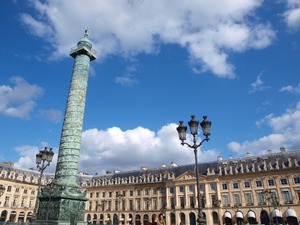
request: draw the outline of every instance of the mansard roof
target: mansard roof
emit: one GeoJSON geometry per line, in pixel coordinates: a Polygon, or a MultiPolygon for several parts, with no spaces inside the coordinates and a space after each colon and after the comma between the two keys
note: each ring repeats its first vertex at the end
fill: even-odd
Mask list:
{"type": "MultiPolygon", "coordinates": [[[[213,175],[217,174],[221,175],[234,174],[246,172],[256,172],[264,170],[281,169],[288,167],[299,167],[298,163],[300,160],[300,151],[287,151],[283,148],[281,148],[281,151],[276,153],[270,153],[262,155],[256,156],[248,156],[244,158],[231,158],[227,160],[218,160],[211,162],[199,162],[198,167],[199,174],[205,176],[213,175]]],[[[176,177],[180,176],[187,171],[195,171],[195,164],[188,164],[186,165],[179,165],[167,167],[162,167],[149,169],[144,167],[140,170],[119,172],[121,171],[107,173],[104,175],[94,175],[91,179],[113,179],[120,178],[137,177],[149,174],[163,174],[167,173],[172,174],[176,177]]]]}

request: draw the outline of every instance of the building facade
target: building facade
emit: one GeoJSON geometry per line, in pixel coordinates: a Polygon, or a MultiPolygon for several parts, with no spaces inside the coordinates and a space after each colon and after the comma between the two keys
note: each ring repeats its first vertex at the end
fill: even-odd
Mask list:
{"type": "MultiPolygon", "coordinates": [[[[224,160],[219,157],[215,162],[199,163],[201,202],[206,224],[288,224],[292,225],[299,224],[300,204],[300,151],[287,151],[281,147],[279,152],[256,156],[248,156],[244,158],[235,159],[231,158],[224,160]]],[[[177,165],[172,162],[169,166],[163,165],[158,168],[148,168],[144,167],[136,171],[121,171],[108,172],[103,175],[78,175],[78,181],[83,188],[87,190],[87,199],[85,211],[85,218],[87,223],[96,224],[145,224],[150,221],[153,214],[164,213],[167,225],[196,225],[197,207],[195,165],[177,165]]],[[[11,166],[6,165],[1,168],[1,184],[7,188],[2,196],[0,205],[1,221],[28,221],[33,210],[32,204],[36,200],[38,172],[29,170],[17,170],[11,166]]],[[[51,175],[45,175],[42,182],[45,186],[51,179],[51,175]]]]}

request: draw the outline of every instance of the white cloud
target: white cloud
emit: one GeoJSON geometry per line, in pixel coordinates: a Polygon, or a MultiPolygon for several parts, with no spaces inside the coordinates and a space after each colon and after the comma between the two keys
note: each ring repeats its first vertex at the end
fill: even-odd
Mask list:
{"type": "Polygon", "coordinates": [[[268,149],[279,150],[278,146],[283,146],[287,148],[294,149],[300,149],[300,103],[299,101],[294,109],[288,109],[283,115],[275,117],[273,114],[268,115],[263,119],[256,124],[260,126],[263,124],[268,125],[272,129],[272,133],[257,140],[249,141],[245,141],[242,143],[235,142],[235,141],[228,144],[228,148],[233,151],[240,155],[244,155],[247,151],[255,155],[265,153],[268,149]]]}
{"type": "Polygon", "coordinates": [[[283,15],[284,17],[284,19],[288,27],[294,30],[298,30],[300,27],[300,0],[287,0],[287,9],[283,15]]]}
{"type": "MultiPolygon", "coordinates": [[[[13,164],[18,168],[24,168],[26,169],[33,168],[37,170],[38,170],[36,167],[36,154],[40,152],[39,151],[44,149],[44,147],[40,148],[36,146],[24,145],[26,146],[20,146],[14,149],[16,150],[16,151],[20,156],[19,160],[13,164]]],[[[46,172],[52,172],[52,174],[55,170],[56,165],[57,161],[57,149],[53,149],[54,154],[53,159],[49,166],[45,171],[46,172]]],[[[47,146],[47,143],[45,142],[40,144],[42,144],[42,146],[47,146]]]]}
{"type": "Polygon", "coordinates": [[[30,118],[30,114],[34,108],[36,104],[35,100],[39,98],[43,93],[43,89],[36,85],[27,83],[23,78],[19,77],[13,77],[9,80],[16,85],[13,87],[6,85],[0,85],[0,114],[11,117],[26,119],[30,118]]]}
{"type": "MultiPolygon", "coordinates": [[[[163,162],[168,166],[172,162],[179,164],[187,164],[194,163],[194,155],[193,151],[187,147],[182,147],[176,133],[176,124],[170,124],[163,127],[156,133],[146,128],[138,127],[132,130],[123,131],[119,128],[115,127],[110,128],[105,131],[94,129],[83,131],[80,161],[80,170],[84,170],[91,173],[96,172],[100,174],[106,171],[112,171],[116,170],[125,171],[139,169],[143,166],[154,168],[159,167],[163,162]]],[[[214,150],[198,151],[202,161],[212,161],[217,159],[218,153],[214,150]]]]}
{"type": "Polygon", "coordinates": [[[139,83],[138,82],[136,78],[132,75],[126,74],[128,75],[118,76],[116,77],[115,82],[122,85],[122,86],[126,87],[130,87],[135,85],[139,83]]]}
{"type": "Polygon", "coordinates": [[[298,83],[298,85],[293,87],[292,85],[289,85],[281,88],[279,91],[284,92],[289,92],[293,93],[300,94],[300,83],[298,83]]]}
{"type": "MultiPolygon", "coordinates": [[[[82,141],[80,153],[79,172],[87,172],[91,174],[103,174],[107,171],[112,171],[116,170],[121,171],[139,170],[143,166],[150,168],[159,168],[163,162],[168,167],[172,161],[180,165],[190,164],[194,164],[194,156],[193,149],[181,145],[176,130],[177,124],[169,124],[164,126],[157,132],[152,131],[146,128],[140,127],[130,130],[123,131],[117,127],[110,128],[104,131],[96,129],[90,129],[83,132],[82,137],[82,141]]],[[[35,156],[42,148],[35,146],[21,146],[16,148],[16,152],[21,156],[15,165],[21,168],[30,168],[35,167],[35,156]]],[[[198,157],[201,162],[215,161],[220,153],[213,149],[202,151],[200,147],[198,150],[198,157]]],[[[47,171],[54,172],[57,161],[58,152],[58,148],[53,148],[54,154],[53,161],[47,171]]],[[[48,146],[48,142],[43,142],[40,146],[48,146]]]]}
{"type": "Polygon", "coordinates": [[[92,0],[88,3],[78,0],[72,1],[72,8],[67,1],[54,0],[48,1],[31,0],[39,14],[34,16],[24,13],[20,19],[30,28],[32,33],[51,43],[54,48],[54,57],[66,56],[70,49],[78,41],[78,37],[83,36],[83,31],[88,25],[91,30],[91,38],[99,54],[104,57],[110,54],[119,54],[130,57],[142,53],[157,53],[161,44],[177,44],[187,49],[195,67],[200,67],[197,71],[211,70],[217,77],[235,78],[234,67],[229,58],[230,52],[241,52],[253,48],[258,49],[267,47],[275,37],[275,33],[269,24],[260,23],[257,19],[252,21],[256,9],[261,6],[263,0],[245,0],[241,5],[239,0],[205,1],[188,1],[174,0],[171,5],[166,1],[155,0],[133,1],[92,0]]]}
{"type": "Polygon", "coordinates": [[[263,80],[261,78],[263,74],[263,72],[261,72],[257,77],[256,81],[252,83],[251,84],[251,88],[250,92],[252,93],[254,92],[263,91],[270,88],[270,86],[265,85],[263,80]]]}

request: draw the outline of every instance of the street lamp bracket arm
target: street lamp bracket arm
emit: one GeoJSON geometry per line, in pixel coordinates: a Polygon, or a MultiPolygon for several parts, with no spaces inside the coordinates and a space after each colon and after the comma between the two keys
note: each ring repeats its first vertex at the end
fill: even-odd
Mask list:
{"type": "Polygon", "coordinates": [[[183,146],[186,145],[191,148],[196,149],[200,147],[203,143],[205,141],[209,141],[209,138],[206,138],[204,139],[198,144],[195,143],[192,145],[184,141],[181,142],[182,147],[183,146]]]}

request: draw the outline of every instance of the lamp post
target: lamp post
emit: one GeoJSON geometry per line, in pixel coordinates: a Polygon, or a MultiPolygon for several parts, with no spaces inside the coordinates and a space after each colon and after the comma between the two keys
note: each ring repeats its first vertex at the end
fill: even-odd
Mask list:
{"type": "Polygon", "coordinates": [[[188,123],[189,127],[190,127],[190,131],[193,137],[193,144],[188,144],[190,143],[185,142],[186,138],[186,132],[187,128],[183,123],[183,121],[180,121],[180,123],[177,129],[178,134],[181,141],[181,145],[186,145],[191,148],[194,149],[196,177],[197,187],[197,191],[198,211],[198,216],[197,221],[199,225],[205,224],[205,219],[203,215],[201,202],[200,193],[200,186],[199,181],[198,166],[197,153],[197,149],[202,145],[204,141],[208,141],[209,139],[210,133],[211,123],[212,122],[207,120],[207,116],[203,116],[203,120],[200,124],[201,128],[202,128],[203,134],[206,137],[198,144],[197,145],[197,140],[199,121],[196,120],[194,114],[193,116],[192,114],[191,119],[188,123]]]}
{"type": "Polygon", "coordinates": [[[4,194],[5,190],[5,186],[1,184],[0,185],[0,197],[4,194]]]}
{"type": "Polygon", "coordinates": [[[50,147],[48,151],[48,148],[46,147],[45,146],[44,150],[40,150],[38,154],[36,154],[36,160],[37,168],[39,169],[40,173],[39,179],[38,182],[38,191],[36,199],[36,201],[33,213],[32,220],[35,221],[36,219],[39,203],[39,198],[38,200],[40,193],[41,181],[43,173],[47,166],[49,166],[52,161],[54,153],[50,147]]]}
{"type": "Polygon", "coordinates": [[[123,195],[119,193],[115,196],[117,197],[118,207],[118,224],[120,224],[120,220],[121,222],[120,217],[121,203],[123,199],[124,195],[123,195]]]}
{"type": "MultiPolygon", "coordinates": [[[[267,200],[269,208],[269,212],[272,219],[273,224],[274,223],[273,218],[272,214],[271,216],[270,206],[271,204],[274,208],[274,210],[278,208],[280,205],[280,204],[275,193],[270,190],[265,190],[263,193],[266,200],[267,200]]],[[[275,219],[276,225],[280,224],[279,223],[277,215],[275,215],[275,219]]]]}

